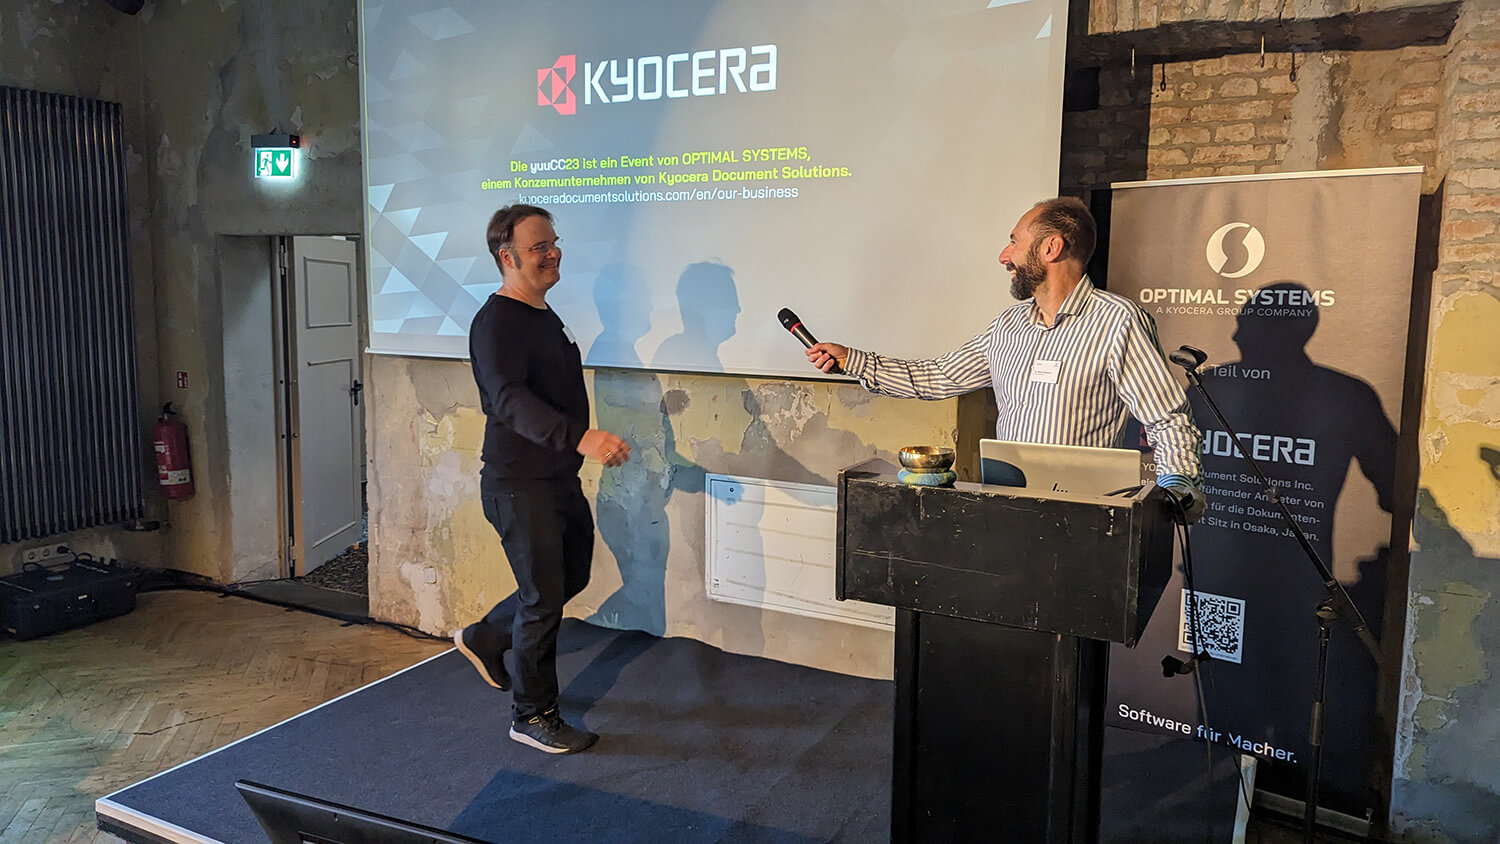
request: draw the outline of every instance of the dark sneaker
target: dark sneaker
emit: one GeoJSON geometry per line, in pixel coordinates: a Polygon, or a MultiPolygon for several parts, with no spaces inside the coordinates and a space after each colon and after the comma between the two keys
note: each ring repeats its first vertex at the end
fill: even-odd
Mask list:
{"type": "Polygon", "coordinates": [[[590,747],[599,739],[597,734],[572,728],[562,720],[557,710],[553,710],[518,721],[513,721],[509,734],[512,739],[547,753],[558,754],[578,753],[590,747]]]}
{"type": "Polygon", "coordinates": [[[503,691],[508,691],[511,687],[511,679],[504,665],[501,651],[488,652],[477,644],[477,625],[470,625],[455,632],[454,641],[457,650],[467,658],[488,684],[503,691]]]}

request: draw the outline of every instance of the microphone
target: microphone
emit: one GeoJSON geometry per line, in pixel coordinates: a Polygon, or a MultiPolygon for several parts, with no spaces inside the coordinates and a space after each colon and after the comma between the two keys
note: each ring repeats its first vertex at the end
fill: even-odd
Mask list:
{"type": "Polygon", "coordinates": [[[1207,359],[1207,353],[1188,345],[1184,345],[1168,356],[1170,361],[1188,370],[1193,370],[1204,363],[1207,359]]]}
{"type": "MultiPolygon", "coordinates": [[[[810,348],[818,342],[814,336],[809,332],[795,313],[787,308],[782,308],[777,315],[781,325],[785,328],[806,347],[810,348]]],[[[829,370],[830,374],[844,374],[842,369],[835,360],[834,366],[829,370]]]]}
{"type": "Polygon", "coordinates": [[[1211,661],[1211,656],[1206,652],[1200,652],[1184,662],[1172,656],[1165,656],[1161,661],[1164,677],[1168,678],[1178,675],[1184,675],[1192,673],[1200,662],[1211,661]]]}

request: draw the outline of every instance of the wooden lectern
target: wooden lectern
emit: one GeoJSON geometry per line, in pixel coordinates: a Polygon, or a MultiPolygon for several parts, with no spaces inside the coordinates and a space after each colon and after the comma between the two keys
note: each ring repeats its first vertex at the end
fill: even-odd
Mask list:
{"type": "Polygon", "coordinates": [[[1109,641],[1135,645],[1170,576],[1172,532],[1166,493],[1150,484],[1133,496],[1094,496],[962,483],[950,488],[908,486],[899,482],[893,467],[864,464],[839,473],[836,596],[896,607],[895,708],[892,802],[892,841],[967,841],[1082,842],[1098,840],[1099,780],[1109,641]]]}

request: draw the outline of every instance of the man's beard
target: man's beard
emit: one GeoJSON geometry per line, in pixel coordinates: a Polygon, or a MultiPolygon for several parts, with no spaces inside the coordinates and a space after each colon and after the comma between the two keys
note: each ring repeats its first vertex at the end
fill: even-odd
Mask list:
{"type": "Polygon", "coordinates": [[[1033,243],[1022,262],[1013,265],[1013,274],[1010,291],[1016,300],[1021,301],[1032,298],[1036,289],[1045,281],[1045,270],[1040,260],[1037,243],[1033,243]]]}

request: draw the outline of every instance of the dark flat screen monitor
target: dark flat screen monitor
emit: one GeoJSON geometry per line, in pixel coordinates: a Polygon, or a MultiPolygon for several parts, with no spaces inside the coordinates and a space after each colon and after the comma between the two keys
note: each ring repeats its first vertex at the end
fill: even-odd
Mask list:
{"type": "Polygon", "coordinates": [[[240,779],[235,784],[273,844],[491,844],[485,841],[371,812],[240,779]]]}

